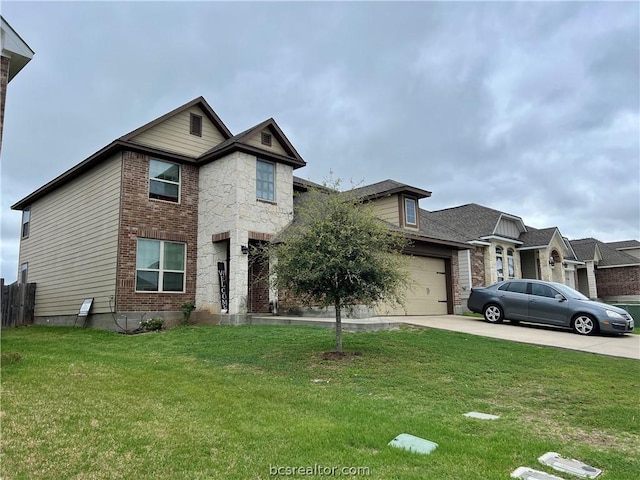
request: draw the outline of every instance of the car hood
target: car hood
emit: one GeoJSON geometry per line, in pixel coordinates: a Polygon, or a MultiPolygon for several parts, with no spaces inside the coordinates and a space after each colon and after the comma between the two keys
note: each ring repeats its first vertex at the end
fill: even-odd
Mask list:
{"type": "Polygon", "coordinates": [[[590,306],[600,308],[604,310],[609,310],[624,315],[628,314],[628,312],[622,308],[618,307],[612,305],[591,300],[587,300],[577,299],[576,301],[590,306]]]}

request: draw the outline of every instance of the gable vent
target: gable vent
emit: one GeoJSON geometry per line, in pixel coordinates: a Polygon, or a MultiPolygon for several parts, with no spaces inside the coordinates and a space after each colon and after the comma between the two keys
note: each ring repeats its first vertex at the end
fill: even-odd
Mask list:
{"type": "Polygon", "coordinates": [[[198,136],[202,136],[202,116],[191,113],[190,118],[190,134],[198,136]]]}

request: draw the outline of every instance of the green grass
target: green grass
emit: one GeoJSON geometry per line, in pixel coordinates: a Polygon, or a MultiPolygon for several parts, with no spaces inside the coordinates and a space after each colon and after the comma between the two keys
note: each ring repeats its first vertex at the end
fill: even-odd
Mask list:
{"type": "Polygon", "coordinates": [[[1,402],[2,442],[0,477],[4,479],[271,479],[288,477],[270,475],[270,468],[292,466],[367,467],[370,479],[505,479],[520,464],[544,470],[536,458],[548,451],[559,452],[605,470],[602,479],[636,479],[640,468],[639,361],[520,344],[439,330],[417,329],[371,333],[345,334],[345,349],[362,353],[339,361],[322,359],[322,352],[334,349],[333,332],[321,328],[261,326],[224,327],[186,327],[132,337],[88,329],[33,327],[2,330],[2,355],[1,402]],[[430,456],[419,455],[386,446],[398,433],[410,433],[440,444],[430,456]],[[469,410],[501,415],[497,421],[470,420],[462,415],[469,410]]]}

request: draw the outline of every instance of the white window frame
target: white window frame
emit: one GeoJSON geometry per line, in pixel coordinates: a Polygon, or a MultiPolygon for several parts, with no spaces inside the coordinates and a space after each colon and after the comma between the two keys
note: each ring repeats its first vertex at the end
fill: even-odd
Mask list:
{"type": "Polygon", "coordinates": [[[405,225],[417,227],[418,225],[418,210],[417,199],[409,197],[404,197],[404,215],[405,225]],[[413,213],[414,217],[413,221],[409,221],[409,210],[408,206],[409,204],[413,205],[413,213]]]}
{"type": "Polygon", "coordinates": [[[154,158],[150,158],[149,161],[149,173],[148,196],[150,200],[167,202],[169,203],[180,204],[181,194],[181,186],[182,174],[181,165],[174,162],[170,162],[154,158]],[[157,178],[151,176],[151,166],[152,162],[157,162],[169,165],[178,165],[178,182],[176,182],[169,180],[157,178]],[[176,201],[152,197],[151,186],[152,181],[162,182],[167,184],[176,185],[178,186],[178,192],[176,201]]]}
{"type": "Polygon", "coordinates": [[[135,291],[137,293],[176,293],[178,294],[185,293],[186,289],[187,252],[187,244],[183,242],[169,241],[145,238],[138,238],[136,245],[135,291]],[[137,260],[139,253],[138,248],[140,240],[152,242],[158,242],[160,246],[159,265],[158,269],[142,268],[138,268],[137,264],[137,260]],[[165,243],[179,244],[184,246],[184,250],[183,263],[184,269],[180,270],[164,269],[164,247],[165,243]],[[158,272],[158,290],[138,290],[138,284],[137,279],[138,275],[138,271],[158,272]],[[178,291],[174,290],[163,290],[163,273],[181,273],[183,276],[182,290],[178,291]]]}
{"type": "Polygon", "coordinates": [[[507,251],[507,275],[509,279],[514,279],[516,274],[515,269],[515,253],[513,248],[508,248],[507,251]]]}
{"type": "Polygon", "coordinates": [[[505,281],[504,267],[505,269],[504,254],[504,248],[501,246],[495,246],[496,263],[496,267],[497,281],[505,281]]]}
{"type": "Polygon", "coordinates": [[[276,163],[260,159],[256,159],[256,196],[257,200],[275,203],[276,201],[276,163]],[[272,167],[272,180],[271,180],[273,187],[273,198],[266,198],[260,194],[264,191],[259,188],[259,182],[264,182],[265,180],[258,179],[258,173],[260,164],[269,165],[272,167]]]}

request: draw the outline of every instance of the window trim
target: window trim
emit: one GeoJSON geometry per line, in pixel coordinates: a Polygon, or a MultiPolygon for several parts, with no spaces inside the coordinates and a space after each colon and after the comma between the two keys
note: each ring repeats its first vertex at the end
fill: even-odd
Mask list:
{"type": "Polygon", "coordinates": [[[187,243],[174,241],[153,239],[151,238],[138,237],[136,240],[136,257],[135,272],[134,289],[135,293],[143,293],[156,294],[161,293],[178,294],[182,294],[186,293],[187,250],[187,243]],[[140,240],[155,242],[160,243],[159,267],[158,269],[138,268],[137,263],[139,253],[138,249],[140,240]],[[166,243],[180,244],[184,246],[183,261],[184,270],[163,269],[164,254],[164,244],[166,243]],[[138,290],[137,286],[138,282],[138,271],[153,272],[158,272],[158,290],[138,290]],[[163,290],[163,273],[182,273],[183,277],[182,291],[168,290],[163,290]]]}
{"type": "Polygon", "coordinates": [[[191,135],[202,137],[203,123],[202,121],[203,119],[202,115],[199,115],[194,113],[190,113],[190,126],[189,130],[191,135]]]}
{"type": "Polygon", "coordinates": [[[30,220],[31,212],[30,214],[31,207],[29,206],[24,208],[22,212],[21,231],[21,239],[24,239],[29,237],[30,231],[30,220]],[[26,220],[25,222],[25,218],[26,216],[26,220]],[[26,233],[25,235],[25,231],[26,229],[26,233]]]}
{"type": "Polygon", "coordinates": [[[276,194],[276,181],[277,177],[276,172],[276,164],[277,163],[258,158],[256,160],[256,199],[259,201],[271,203],[276,203],[277,199],[276,194]],[[272,178],[271,182],[273,186],[273,198],[265,198],[260,196],[261,191],[258,187],[258,182],[265,181],[258,178],[258,168],[261,163],[267,165],[272,165],[272,178]]]}
{"type": "Polygon", "coordinates": [[[149,158],[148,167],[148,196],[149,200],[164,202],[172,204],[181,204],[182,177],[182,167],[179,163],[171,162],[166,161],[155,158],[149,158]],[[162,179],[151,177],[151,163],[153,161],[171,165],[178,165],[178,182],[162,179]],[[156,198],[152,197],[151,186],[151,181],[156,181],[178,186],[177,200],[169,200],[161,198],[156,198]]]}
{"type": "Polygon", "coordinates": [[[418,203],[415,198],[411,197],[403,196],[403,201],[404,225],[417,228],[418,226],[418,203]],[[415,221],[413,222],[409,221],[408,214],[408,210],[407,206],[409,202],[412,204],[414,209],[413,214],[414,212],[415,221]]]}

